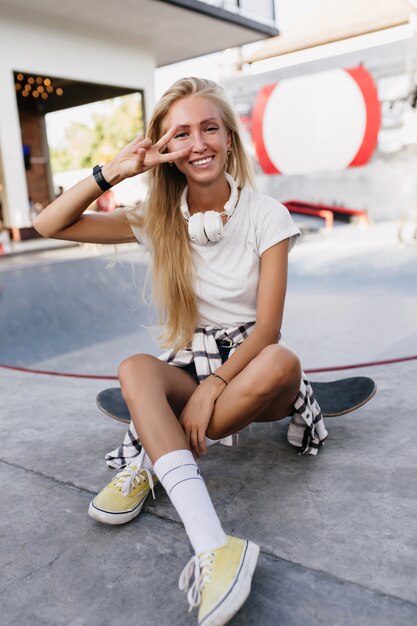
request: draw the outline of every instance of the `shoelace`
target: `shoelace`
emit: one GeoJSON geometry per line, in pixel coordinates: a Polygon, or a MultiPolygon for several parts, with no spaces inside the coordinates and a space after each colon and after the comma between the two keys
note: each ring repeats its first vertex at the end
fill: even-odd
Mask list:
{"type": "Polygon", "coordinates": [[[187,596],[187,600],[189,604],[189,611],[201,604],[201,593],[204,587],[205,583],[211,581],[212,566],[214,562],[215,555],[214,552],[203,553],[200,557],[196,556],[193,556],[184,568],[179,579],[179,589],[182,591],[188,591],[187,596]],[[189,587],[191,579],[194,574],[194,583],[189,587]]]}
{"type": "Polygon", "coordinates": [[[122,495],[127,496],[129,495],[131,489],[140,484],[147,479],[152,493],[153,499],[155,499],[154,488],[154,483],[152,475],[150,471],[142,467],[142,461],[144,454],[144,448],[137,459],[125,467],[123,471],[116,475],[115,482],[121,486],[121,491],[122,495]]]}

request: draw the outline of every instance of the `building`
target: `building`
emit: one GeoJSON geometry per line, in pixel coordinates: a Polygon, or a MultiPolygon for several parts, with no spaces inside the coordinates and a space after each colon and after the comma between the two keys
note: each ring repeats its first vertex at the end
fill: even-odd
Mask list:
{"type": "MultiPolygon", "coordinates": [[[[381,112],[381,123],[376,148],[370,160],[364,165],[333,171],[326,169],[289,175],[258,175],[258,186],[264,192],[282,201],[296,200],[318,204],[349,207],[367,211],[370,218],[376,221],[398,219],[405,214],[417,212],[417,178],[415,174],[417,161],[417,4],[414,0],[385,0],[382,11],[379,0],[324,0],[279,37],[269,39],[255,52],[243,59],[244,66],[240,75],[224,82],[238,110],[250,130],[254,104],[258,95],[263,88],[294,80],[300,81],[341,68],[364,68],[372,77],[377,89],[381,112]]],[[[305,97],[303,102],[305,115],[310,114],[314,125],[314,105],[305,97]]],[[[297,148],[289,141],[285,148],[290,152],[297,148]]],[[[277,141],[276,137],[269,136],[270,142],[277,141]]],[[[327,145],[324,141],[322,146],[325,150],[327,145]]],[[[299,111],[300,99],[296,103],[299,111]]]]}
{"type": "Polygon", "coordinates": [[[87,3],[77,0],[57,0],[52,3],[45,0],[0,0],[0,178],[2,221],[18,239],[20,229],[31,225],[29,202],[50,202],[54,197],[44,119],[48,112],[134,92],[141,93],[144,120],[154,105],[153,73],[156,67],[277,35],[273,0],[227,0],[223,1],[177,0],[93,0],[87,3]]]}

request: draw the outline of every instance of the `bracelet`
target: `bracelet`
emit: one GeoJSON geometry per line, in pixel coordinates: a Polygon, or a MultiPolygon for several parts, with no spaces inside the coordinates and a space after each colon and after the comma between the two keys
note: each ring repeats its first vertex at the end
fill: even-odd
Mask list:
{"type": "Polygon", "coordinates": [[[106,191],[112,187],[112,186],[104,177],[102,173],[102,166],[96,165],[93,169],[93,175],[98,185],[103,192],[106,191]]]}
{"type": "Polygon", "coordinates": [[[228,385],[228,382],[219,375],[216,373],[211,373],[211,375],[212,375],[219,378],[220,379],[227,385],[228,385]]]}

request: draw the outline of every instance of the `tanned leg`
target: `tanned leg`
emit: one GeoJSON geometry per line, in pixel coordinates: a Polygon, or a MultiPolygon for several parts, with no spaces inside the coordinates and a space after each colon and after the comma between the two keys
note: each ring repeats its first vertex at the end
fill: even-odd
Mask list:
{"type": "MultiPolygon", "coordinates": [[[[169,452],[180,449],[189,449],[184,432],[177,419],[198,384],[189,374],[178,368],[167,364],[152,356],[141,354],[127,358],[119,367],[119,377],[123,396],[128,405],[131,416],[142,443],[152,461],[169,452]]],[[[215,408],[207,430],[207,436],[214,440],[236,432],[255,421],[277,421],[289,415],[299,390],[301,375],[301,366],[297,356],[285,346],[275,344],[267,347],[245,367],[243,371],[231,381],[216,401],[215,408]]]]}
{"type": "Polygon", "coordinates": [[[119,379],[124,397],[140,440],[152,462],[163,455],[173,451],[189,449],[184,432],[178,421],[179,415],[197,386],[197,382],[189,374],[150,355],[139,354],[130,357],[123,361],[119,368],[119,379]]]}
{"type": "Polygon", "coordinates": [[[250,423],[256,421],[277,421],[291,414],[294,402],[299,391],[301,376],[301,367],[298,357],[288,348],[275,343],[267,347],[245,367],[243,371],[230,382],[216,401],[215,408],[207,430],[207,437],[217,439],[236,432],[240,430],[250,423]]]}

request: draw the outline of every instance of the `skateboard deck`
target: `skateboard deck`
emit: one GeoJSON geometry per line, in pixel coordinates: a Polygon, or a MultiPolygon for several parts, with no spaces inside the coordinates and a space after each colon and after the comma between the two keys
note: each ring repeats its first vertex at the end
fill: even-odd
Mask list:
{"type": "MultiPolygon", "coordinates": [[[[323,417],[332,417],[342,415],[356,410],[370,400],[376,392],[376,385],[374,380],[368,377],[358,376],[327,382],[310,382],[312,386],[315,397],[322,411],[323,417]]],[[[123,398],[119,387],[114,387],[103,390],[96,397],[98,408],[112,418],[125,423],[130,423],[130,416],[128,408],[123,398]]]]}

